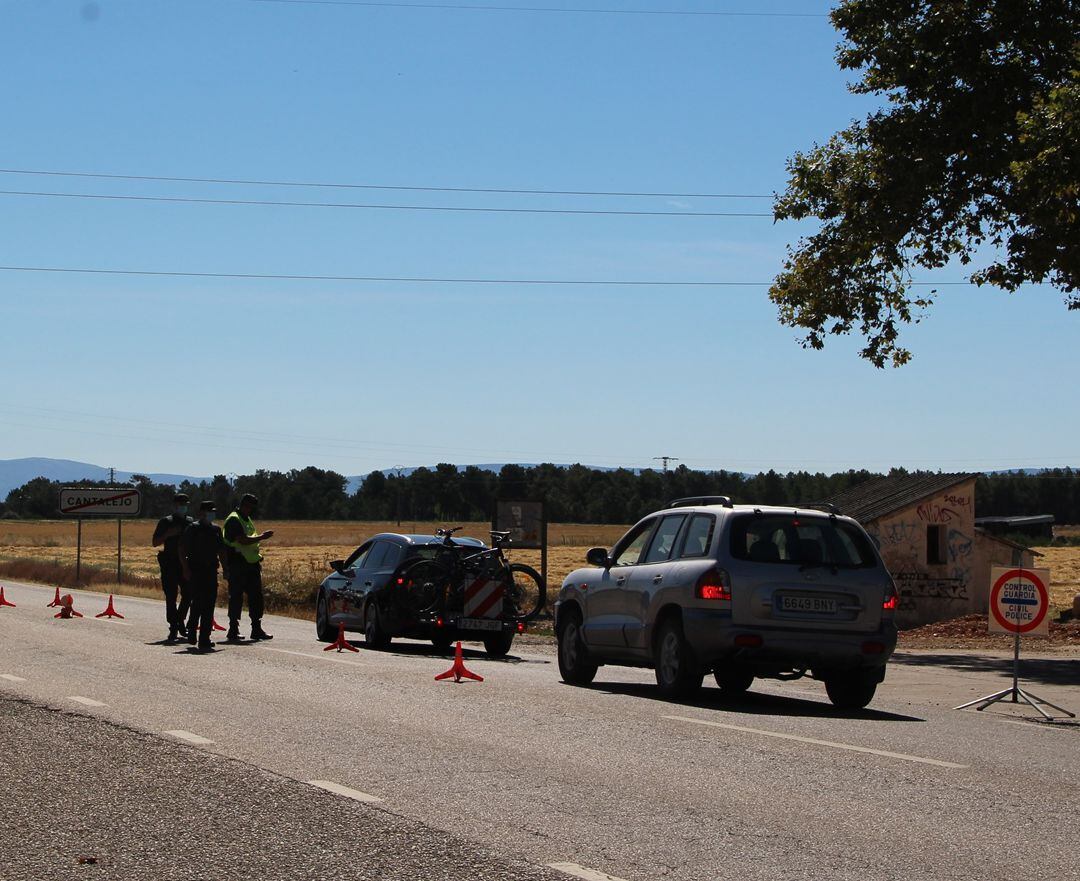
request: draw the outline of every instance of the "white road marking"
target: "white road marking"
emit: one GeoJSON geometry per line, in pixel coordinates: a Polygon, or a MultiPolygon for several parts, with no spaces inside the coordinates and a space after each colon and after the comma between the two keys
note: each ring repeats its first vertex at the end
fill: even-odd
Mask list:
{"type": "Polygon", "coordinates": [[[352,661],[327,655],[320,655],[303,652],[268,647],[264,646],[262,650],[280,653],[312,659],[340,663],[357,667],[364,667],[369,665],[365,663],[352,661]]]}
{"type": "Polygon", "coordinates": [[[23,682],[28,681],[24,678],[11,674],[0,674],[0,678],[12,682],[23,682]]]}
{"type": "Polygon", "coordinates": [[[318,780],[311,780],[306,782],[310,785],[338,795],[362,802],[369,803],[377,803],[383,801],[383,799],[330,781],[318,780]]]}
{"type": "Polygon", "coordinates": [[[1077,723],[1067,722],[1063,725],[1059,723],[1043,722],[1035,720],[1027,722],[1018,721],[1002,720],[1007,724],[1023,727],[1030,730],[1033,729],[1045,731],[1058,731],[1077,730],[1077,723]]]}
{"type": "Polygon", "coordinates": [[[754,734],[815,745],[897,759],[951,769],[965,769],[966,765],[906,754],[811,738],[790,734],[680,716],[662,716],[666,719],[754,734]]]}
{"type": "Polygon", "coordinates": [[[212,744],[214,741],[196,734],[183,730],[167,730],[164,733],[173,737],[193,744],[200,745],[212,744]]]}
{"type": "Polygon", "coordinates": [[[73,696],[68,696],[68,699],[88,707],[106,707],[108,704],[89,698],[75,695],[73,696]]]}
{"type": "Polygon", "coordinates": [[[596,870],[587,868],[571,862],[559,862],[548,864],[548,867],[568,875],[588,881],[624,881],[624,879],[618,878],[596,870]]]}
{"type": "Polygon", "coordinates": [[[85,619],[102,623],[107,623],[122,626],[132,627],[134,624],[129,622],[111,618],[98,618],[91,616],[85,616],[84,614],[85,619]]]}

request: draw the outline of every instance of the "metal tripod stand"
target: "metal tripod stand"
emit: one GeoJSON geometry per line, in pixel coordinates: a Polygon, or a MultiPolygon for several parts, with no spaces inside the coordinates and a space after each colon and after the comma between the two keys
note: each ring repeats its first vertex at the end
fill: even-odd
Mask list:
{"type": "Polygon", "coordinates": [[[977,705],[977,711],[982,711],[992,704],[1010,697],[1013,704],[1023,701],[1040,713],[1047,720],[1053,720],[1052,716],[1043,709],[1044,706],[1058,711],[1071,718],[1076,718],[1075,714],[1020,688],[1019,683],[1019,668],[1020,634],[1017,630],[1014,635],[1013,681],[1011,687],[997,692],[968,702],[954,708],[958,710],[977,705]]]}

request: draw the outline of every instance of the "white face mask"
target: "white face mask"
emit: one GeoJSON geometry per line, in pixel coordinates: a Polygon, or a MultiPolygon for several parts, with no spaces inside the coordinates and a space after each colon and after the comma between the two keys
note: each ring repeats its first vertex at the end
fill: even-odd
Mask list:
{"type": "Polygon", "coordinates": [[[208,523],[213,523],[215,519],[215,512],[205,512],[205,521],[208,523]]]}
{"type": "Polygon", "coordinates": [[[175,510],[177,515],[186,515],[188,511],[187,505],[178,505],[175,510]]]}

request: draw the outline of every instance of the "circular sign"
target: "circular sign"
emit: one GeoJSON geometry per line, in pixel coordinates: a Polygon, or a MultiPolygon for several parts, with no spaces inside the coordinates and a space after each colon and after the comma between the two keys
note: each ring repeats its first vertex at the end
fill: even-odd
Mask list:
{"type": "Polygon", "coordinates": [[[998,578],[992,587],[989,604],[991,613],[1002,628],[1013,633],[1027,633],[1038,628],[1048,612],[1049,600],[1047,589],[1037,574],[1030,570],[1015,568],[1007,571],[998,578]]]}

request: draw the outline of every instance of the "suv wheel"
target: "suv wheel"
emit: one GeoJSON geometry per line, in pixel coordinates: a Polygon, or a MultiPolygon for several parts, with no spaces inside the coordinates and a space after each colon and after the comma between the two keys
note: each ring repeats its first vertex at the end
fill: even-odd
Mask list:
{"type": "Polygon", "coordinates": [[[567,612],[565,624],[558,630],[558,665],[563,681],[572,685],[586,685],[592,682],[598,670],[598,664],[591,660],[588,649],[583,640],[581,630],[581,617],[575,612],[567,612]]]}
{"type": "Polygon", "coordinates": [[[387,648],[390,644],[391,639],[383,627],[381,622],[377,604],[371,600],[366,609],[364,635],[365,643],[368,648],[378,650],[387,648]]]}
{"type": "Polygon", "coordinates": [[[753,674],[745,669],[737,667],[728,667],[715,670],[713,675],[717,685],[724,695],[735,696],[746,692],[752,685],[754,678],[753,674]]]}
{"type": "Polygon", "coordinates": [[[655,672],[657,684],[665,697],[687,697],[692,695],[701,687],[704,675],[694,656],[693,652],[685,639],[681,625],[676,619],[670,619],[661,626],[655,645],[655,672]]]}
{"type": "Polygon", "coordinates": [[[876,691],[877,684],[876,677],[864,671],[827,677],[824,681],[827,694],[830,700],[835,707],[842,710],[855,710],[865,708],[873,698],[876,691]]]}
{"type": "Polygon", "coordinates": [[[329,621],[329,617],[327,600],[325,594],[320,593],[317,604],[316,617],[316,630],[318,640],[325,642],[333,642],[337,636],[337,632],[331,625],[329,621]]]}

